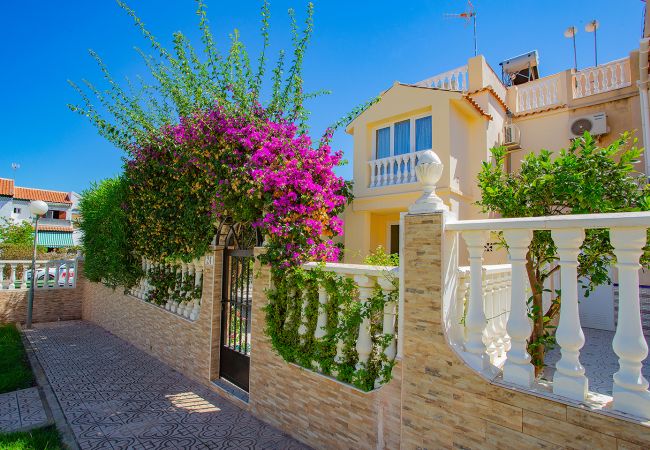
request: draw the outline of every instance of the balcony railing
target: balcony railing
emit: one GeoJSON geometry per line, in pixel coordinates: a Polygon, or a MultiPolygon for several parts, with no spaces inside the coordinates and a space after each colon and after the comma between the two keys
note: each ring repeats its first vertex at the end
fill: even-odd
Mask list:
{"type": "Polygon", "coordinates": [[[418,86],[451,90],[465,92],[469,90],[468,67],[467,65],[460,67],[429,78],[421,81],[415,84],[418,86]]]}
{"type": "Polygon", "coordinates": [[[69,228],[73,226],[70,220],[63,219],[47,218],[42,218],[38,220],[39,226],[41,225],[52,226],[57,226],[69,228]]]}
{"type": "Polygon", "coordinates": [[[516,86],[517,100],[517,105],[516,109],[517,113],[524,113],[547,108],[561,104],[564,99],[564,94],[561,90],[561,80],[562,74],[558,74],[542,78],[520,85],[516,86]]]}
{"type": "MultiPolygon", "coordinates": [[[[473,220],[448,223],[446,227],[449,233],[460,233],[467,245],[470,263],[469,276],[469,294],[465,301],[463,342],[459,347],[468,364],[480,371],[490,370],[494,352],[498,355],[500,331],[494,324],[494,308],[498,314],[503,307],[494,301],[492,292],[500,290],[488,286],[504,282],[486,280],[482,261],[484,249],[490,232],[501,231],[508,248],[511,267],[508,316],[506,328],[510,348],[505,350],[503,366],[503,381],[531,389],[535,379],[527,344],[532,328],[527,300],[526,255],[535,230],[549,230],[557,248],[562,298],[556,337],[561,353],[552,382],[553,393],[580,402],[587,400],[589,380],[580,361],[580,352],[585,342],[579,316],[577,271],[578,260],[586,229],[607,228],[616,258],[619,284],[619,305],[617,326],[612,345],[619,362],[619,370],[613,376],[613,409],[650,420],[650,394],[647,381],[642,373],[642,363],[648,355],[648,346],[643,334],[640,306],[639,283],[640,258],[646,244],[646,231],[650,226],[650,212],[595,214],[509,219],[473,220]],[[497,340],[485,338],[496,334],[497,340]]],[[[456,276],[458,290],[453,294],[464,299],[464,278],[456,276]]]]}
{"type": "MultiPolygon", "coordinates": [[[[45,289],[72,288],[76,287],[76,277],[77,259],[71,259],[67,260],[40,260],[35,263],[36,280],[35,289],[45,289]]],[[[0,290],[24,290],[30,288],[33,278],[30,260],[0,260],[0,290]]]]}
{"type": "Polygon", "coordinates": [[[416,182],[417,180],[415,169],[419,156],[425,151],[407,153],[369,161],[370,169],[370,178],[369,187],[380,187],[410,183],[416,182]]]}
{"type": "Polygon", "coordinates": [[[601,65],[581,70],[573,74],[573,98],[576,99],[598,94],[626,87],[631,85],[631,71],[629,58],[624,58],[601,65]]]}

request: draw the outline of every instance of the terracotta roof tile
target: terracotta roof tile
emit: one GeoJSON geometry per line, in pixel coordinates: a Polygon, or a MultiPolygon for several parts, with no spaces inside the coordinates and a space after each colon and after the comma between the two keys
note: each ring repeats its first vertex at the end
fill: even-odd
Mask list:
{"type": "Polygon", "coordinates": [[[14,197],[18,199],[29,200],[41,200],[47,202],[71,204],[68,193],[64,192],[48,190],[25,188],[16,186],[14,190],[14,197]]]}
{"type": "Polygon", "coordinates": [[[475,100],[468,95],[464,95],[463,98],[465,98],[481,115],[489,120],[492,120],[493,118],[490,114],[486,113],[475,100]]]}
{"type": "Polygon", "coordinates": [[[0,196],[7,196],[12,197],[14,193],[14,182],[12,179],[0,178],[0,196]]]}
{"type": "Polygon", "coordinates": [[[63,226],[49,225],[40,225],[39,223],[38,230],[41,231],[47,231],[68,232],[72,232],[74,231],[72,227],[63,226]]]}

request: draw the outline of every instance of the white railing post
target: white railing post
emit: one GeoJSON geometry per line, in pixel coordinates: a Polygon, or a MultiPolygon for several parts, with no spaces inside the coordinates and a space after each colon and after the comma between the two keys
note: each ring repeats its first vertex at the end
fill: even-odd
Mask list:
{"type": "Polygon", "coordinates": [[[470,353],[468,363],[477,370],[482,370],[486,368],[489,358],[486,352],[486,347],[483,341],[483,335],[486,325],[486,318],[484,312],[482,289],[483,274],[482,266],[484,247],[487,241],[488,233],[484,231],[463,231],[462,236],[467,245],[469,254],[470,266],[470,293],[467,308],[466,321],[467,339],[465,345],[466,350],[470,353]]]}
{"type": "Polygon", "coordinates": [[[308,295],[309,290],[305,289],[302,293],[301,300],[301,309],[300,324],[298,330],[298,334],[302,343],[304,343],[305,339],[305,335],[307,334],[307,324],[308,320],[306,312],[307,310],[309,300],[308,295]]]}
{"type": "Polygon", "coordinates": [[[14,290],[16,289],[15,285],[16,281],[16,269],[17,265],[13,263],[10,266],[10,281],[9,288],[10,290],[14,290]]]}
{"type": "Polygon", "coordinates": [[[327,307],[328,296],[326,288],[321,284],[319,284],[318,289],[319,306],[318,313],[317,323],[314,335],[316,339],[322,339],[326,334],[327,316],[326,305],[327,307]]]}
{"type": "Polygon", "coordinates": [[[27,287],[27,274],[28,266],[26,263],[22,263],[21,266],[21,272],[22,270],[21,276],[21,280],[20,288],[22,289],[26,289],[27,287]]]}
{"type": "MultiPolygon", "coordinates": [[[[0,262],[0,290],[4,289],[5,280],[4,279],[4,273],[6,265],[6,263],[2,262],[0,262]]],[[[32,280],[34,276],[34,274],[33,273],[32,276],[32,280]]]]}
{"type": "MultiPolygon", "coordinates": [[[[358,354],[359,359],[356,368],[358,370],[364,368],[372,351],[372,344],[370,330],[370,317],[363,317],[362,322],[359,327],[359,333],[356,345],[356,349],[358,354]]],[[[355,275],[353,280],[357,283],[359,292],[359,301],[363,309],[367,303],[372,296],[373,289],[375,285],[375,280],[369,276],[363,275],[355,275]]]]}
{"type": "Polygon", "coordinates": [[[469,274],[466,268],[459,269],[456,296],[455,312],[452,316],[451,333],[452,342],[456,345],[464,345],[466,338],[466,328],[461,322],[465,315],[465,305],[469,284],[469,274]]]}
{"type": "Polygon", "coordinates": [[[503,369],[503,379],[507,382],[530,388],[534,380],[534,369],[530,362],[531,358],[527,350],[527,341],[532,330],[531,324],[527,312],[526,282],[527,278],[526,267],[526,255],[533,236],[532,231],[527,229],[513,229],[502,232],[509,248],[509,260],[512,266],[512,277],[510,313],[507,325],[507,332],[511,339],[510,343],[511,347],[507,353],[507,357],[503,369]]]}
{"type": "Polygon", "coordinates": [[[650,419],[650,396],[648,380],[642,374],[642,361],[648,356],[648,348],[643,332],[640,313],[639,286],[639,261],[646,243],[646,228],[610,228],[610,239],[617,261],[616,266],[618,271],[619,287],[619,300],[618,321],[612,347],[619,358],[619,370],[614,374],[613,397],[613,408],[628,413],[650,419]]]}
{"type": "Polygon", "coordinates": [[[490,362],[494,363],[498,355],[496,344],[497,334],[495,324],[495,311],[496,293],[495,278],[493,274],[489,273],[483,268],[484,275],[483,278],[483,297],[484,313],[486,320],[483,333],[486,350],[490,362]]]}
{"type": "MultiPolygon", "coordinates": [[[[386,348],[384,349],[384,353],[388,360],[391,361],[396,357],[396,342],[394,337],[395,333],[396,313],[396,301],[386,301],[384,306],[383,317],[383,324],[382,333],[386,336],[391,336],[390,341],[386,348]]],[[[377,281],[381,288],[385,299],[388,299],[397,288],[396,287],[391,280],[386,277],[379,277],[377,281]]]]}
{"type": "Polygon", "coordinates": [[[561,349],[561,358],[556,364],[556,371],[553,378],[553,393],[579,401],[583,401],[586,397],[588,389],[588,381],[585,375],[585,370],[579,361],[580,351],[586,341],[580,323],[578,300],[578,286],[577,277],[578,257],[585,234],[583,229],[573,229],[551,230],[552,238],[557,247],[561,274],[561,282],[562,292],[559,323],[556,333],[556,337],[561,349]]]}

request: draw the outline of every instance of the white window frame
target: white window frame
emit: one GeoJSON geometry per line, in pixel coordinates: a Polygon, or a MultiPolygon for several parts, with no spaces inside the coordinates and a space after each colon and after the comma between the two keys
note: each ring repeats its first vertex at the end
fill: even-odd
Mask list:
{"type": "Polygon", "coordinates": [[[390,128],[390,144],[389,155],[385,158],[395,156],[394,149],[394,127],[395,123],[410,120],[410,132],[409,141],[410,153],[415,153],[415,120],[428,116],[432,116],[432,140],[430,148],[421,150],[419,151],[432,150],[433,146],[433,140],[434,136],[433,129],[433,116],[432,112],[427,112],[394,121],[387,124],[385,123],[381,125],[373,127],[371,130],[371,136],[372,142],[371,151],[372,153],[371,160],[379,160],[376,158],[377,152],[377,131],[386,128],[390,128]]]}

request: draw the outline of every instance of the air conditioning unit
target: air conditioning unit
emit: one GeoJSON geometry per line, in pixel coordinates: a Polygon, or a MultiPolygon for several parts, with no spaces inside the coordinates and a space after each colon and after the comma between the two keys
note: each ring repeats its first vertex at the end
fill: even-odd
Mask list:
{"type": "Polygon", "coordinates": [[[520,130],[516,125],[512,124],[506,124],[504,128],[504,134],[503,145],[508,146],[519,145],[521,141],[521,134],[520,130]]]}
{"type": "Polygon", "coordinates": [[[606,114],[605,112],[574,118],[571,123],[570,130],[570,134],[572,138],[576,138],[581,137],[587,130],[591,135],[596,136],[606,134],[608,131],[606,114]]]}

